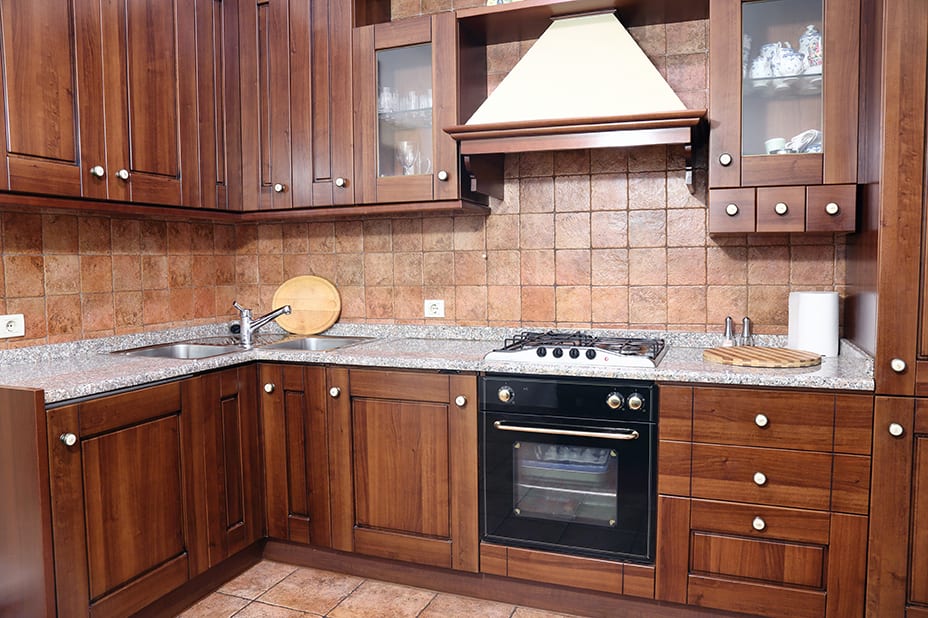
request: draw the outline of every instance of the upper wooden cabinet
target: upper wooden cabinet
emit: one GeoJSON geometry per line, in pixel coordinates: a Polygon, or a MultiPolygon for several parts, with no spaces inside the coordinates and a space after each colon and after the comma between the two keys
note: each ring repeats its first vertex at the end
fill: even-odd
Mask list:
{"type": "Polygon", "coordinates": [[[197,77],[196,0],[102,2],[98,0],[62,0],[29,4],[28,8],[10,0],[0,4],[2,28],[6,131],[3,187],[15,191],[171,205],[199,206],[202,200],[199,187],[197,77]]]}
{"type": "Polygon", "coordinates": [[[242,89],[243,200],[245,210],[258,210],[353,204],[354,200],[352,142],[351,4],[334,0],[240,0],[240,65],[242,89]]]}
{"type": "Polygon", "coordinates": [[[710,129],[709,150],[710,232],[776,232],[793,231],[848,232],[855,230],[857,161],[858,92],[860,0],[710,0],[710,129]],[[757,192],[747,209],[756,208],[754,217],[746,217],[745,204],[733,203],[715,189],[768,187],[757,192]]]}

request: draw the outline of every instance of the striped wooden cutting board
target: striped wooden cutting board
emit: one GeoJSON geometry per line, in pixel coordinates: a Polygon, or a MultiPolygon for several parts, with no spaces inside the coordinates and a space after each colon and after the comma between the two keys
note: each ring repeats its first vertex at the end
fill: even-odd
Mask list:
{"type": "Polygon", "coordinates": [[[810,352],[785,348],[762,347],[752,346],[738,346],[734,347],[719,347],[706,349],[703,353],[703,359],[710,362],[738,366],[772,368],[790,368],[814,366],[821,364],[821,356],[810,352]]]}

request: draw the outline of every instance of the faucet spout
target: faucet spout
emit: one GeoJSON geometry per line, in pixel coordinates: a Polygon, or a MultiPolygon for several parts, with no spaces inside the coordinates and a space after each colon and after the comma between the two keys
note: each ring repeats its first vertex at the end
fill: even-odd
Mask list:
{"type": "Polygon", "coordinates": [[[233,305],[240,313],[240,326],[241,346],[246,349],[253,348],[253,340],[252,335],[260,328],[269,322],[283,315],[292,313],[290,305],[285,305],[276,309],[269,313],[256,319],[253,319],[251,310],[243,307],[234,300],[233,305]]]}

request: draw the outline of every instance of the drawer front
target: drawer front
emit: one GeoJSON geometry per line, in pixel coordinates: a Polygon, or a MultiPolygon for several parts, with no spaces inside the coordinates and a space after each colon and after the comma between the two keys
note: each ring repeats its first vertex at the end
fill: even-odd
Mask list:
{"type": "Polygon", "coordinates": [[[827,512],[796,509],[772,506],[700,500],[692,500],[690,529],[701,531],[814,544],[827,545],[829,541],[830,517],[827,512]]]}
{"type": "Polygon", "coordinates": [[[726,578],[691,574],[688,578],[688,602],[693,605],[743,613],[755,616],[765,616],[771,618],[820,618],[825,615],[826,604],[824,591],[784,586],[776,586],[761,582],[737,581],[726,578]]]}
{"type": "Polygon", "coordinates": [[[692,493],[693,497],[812,509],[829,510],[832,458],[831,454],[742,447],[695,444],[693,450],[693,466],[692,493]]]}
{"type": "Polygon", "coordinates": [[[834,395],[820,393],[790,393],[774,391],[743,390],[727,388],[697,388],[694,392],[694,440],[700,442],[817,451],[831,451],[833,447],[834,395]]]}
{"type": "Polygon", "coordinates": [[[823,546],[816,546],[748,538],[723,536],[712,533],[692,532],[691,537],[691,549],[690,572],[695,573],[762,580],[777,584],[803,586],[809,588],[822,588],[824,579],[825,550],[823,546]]]}
{"type": "Polygon", "coordinates": [[[746,189],[714,189],[709,191],[709,233],[749,233],[755,231],[755,216],[756,206],[754,188],[746,189]]]}

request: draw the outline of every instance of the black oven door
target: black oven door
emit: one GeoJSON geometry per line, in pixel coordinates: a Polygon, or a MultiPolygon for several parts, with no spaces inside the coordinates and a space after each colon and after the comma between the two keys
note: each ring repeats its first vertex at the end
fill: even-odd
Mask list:
{"type": "Polygon", "coordinates": [[[526,547],[571,554],[652,563],[654,559],[656,432],[653,424],[637,422],[615,424],[588,420],[570,419],[569,423],[558,423],[550,416],[537,416],[483,411],[481,434],[481,531],[483,540],[504,545],[526,547]]]}

